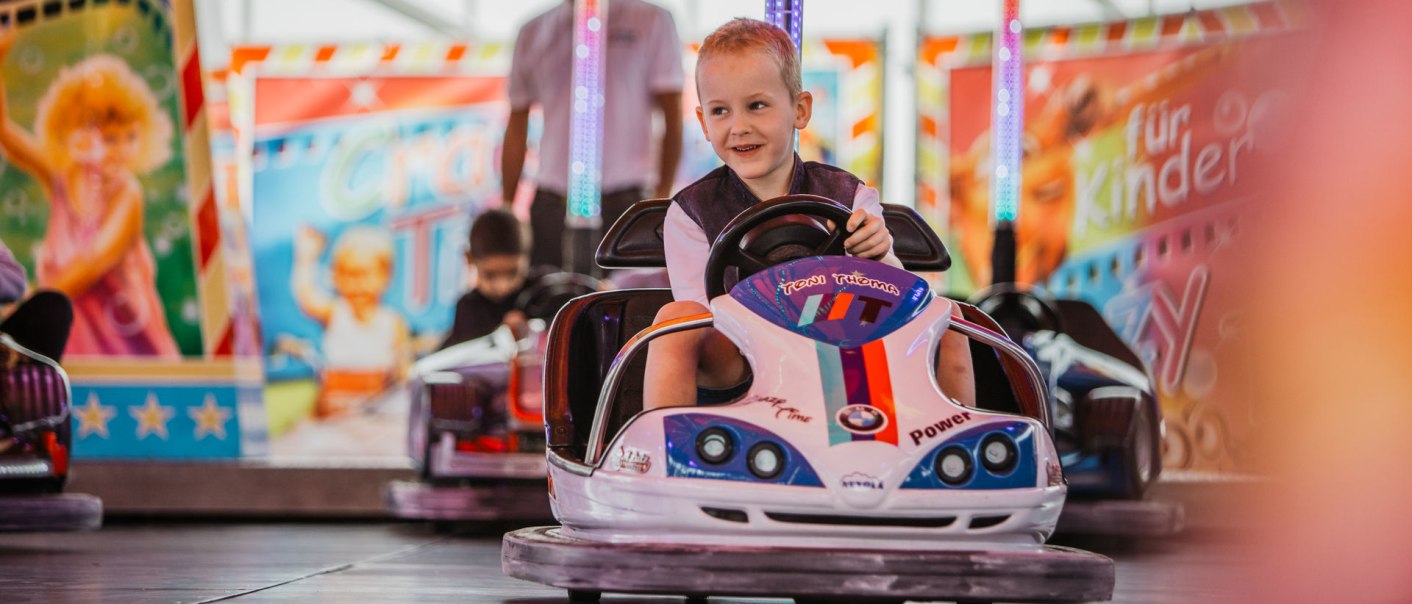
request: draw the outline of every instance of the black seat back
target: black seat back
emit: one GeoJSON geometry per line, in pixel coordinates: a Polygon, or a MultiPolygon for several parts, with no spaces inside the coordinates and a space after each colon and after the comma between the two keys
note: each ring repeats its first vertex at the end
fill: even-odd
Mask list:
{"type": "Polygon", "coordinates": [[[902,205],[882,203],[885,223],[894,238],[893,249],[895,255],[906,269],[911,271],[940,272],[948,270],[952,263],[949,253],[936,233],[914,209],[902,205]]]}
{"type": "Polygon", "coordinates": [[[1084,301],[1069,299],[1056,299],[1051,302],[1061,316],[1065,327],[1065,333],[1074,339],[1080,345],[1113,357],[1131,365],[1140,370],[1144,370],[1144,364],[1130,346],[1123,341],[1095,307],[1084,301]]]}
{"type": "MultiPolygon", "coordinates": [[[[622,345],[639,332],[652,324],[659,309],[673,299],[669,289],[635,289],[594,293],[571,300],[558,314],[551,327],[545,362],[544,410],[547,427],[548,446],[565,458],[581,461],[584,456],[599,394],[606,374],[622,345]]],[[[630,363],[615,399],[614,411],[606,434],[611,437],[619,427],[642,409],[642,388],[646,354],[640,354],[630,363]]]]}
{"type": "Polygon", "coordinates": [[[659,268],[665,266],[664,237],[664,226],[667,213],[671,203],[671,199],[650,199],[637,202],[622,214],[607,231],[596,252],[596,261],[601,267],[612,269],[645,268],[659,268]]]}
{"type": "MultiPolygon", "coordinates": [[[[1012,384],[1011,376],[1018,369],[1005,367],[1009,357],[1003,357],[992,347],[979,341],[971,340],[970,345],[976,394],[976,406],[980,409],[1020,415],[1024,415],[1018,396],[1012,384]]],[[[974,306],[965,302],[953,301],[959,306],[965,319],[971,322],[1001,334],[1006,332],[988,315],[974,306]]]]}

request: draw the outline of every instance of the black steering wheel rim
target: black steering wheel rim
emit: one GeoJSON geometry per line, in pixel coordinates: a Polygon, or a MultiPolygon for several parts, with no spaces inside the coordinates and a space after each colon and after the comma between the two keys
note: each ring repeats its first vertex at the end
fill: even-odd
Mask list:
{"type": "Polygon", "coordinates": [[[602,284],[599,280],[587,275],[569,272],[557,272],[546,275],[521,291],[514,300],[514,308],[523,312],[527,318],[550,320],[569,299],[599,290],[602,284]]]}
{"type": "Polygon", "coordinates": [[[1003,283],[990,286],[976,293],[971,299],[973,304],[1003,326],[1020,327],[1016,331],[1025,332],[1006,334],[1017,341],[1027,333],[1038,331],[1063,332],[1062,315],[1048,299],[1035,293],[1032,289],[1013,283],[1003,283]]]}
{"type": "Polygon", "coordinates": [[[725,279],[727,268],[736,267],[739,281],[776,263],[740,247],[746,235],[772,219],[793,214],[820,218],[833,224],[827,238],[813,249],[813,255],[845,255],[844,242],[849,234],[845,226],[853,211],[836,201],[816,195],[798,194],[783,196],[764,201],[743,211],[727,224],[712,245],[704,273],[707,300],[726,294],[725,279]]]}

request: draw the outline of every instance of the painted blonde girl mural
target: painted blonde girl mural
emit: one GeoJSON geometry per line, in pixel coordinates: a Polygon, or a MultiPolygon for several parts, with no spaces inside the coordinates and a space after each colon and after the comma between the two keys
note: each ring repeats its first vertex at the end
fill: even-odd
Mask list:
{"type": "MultiPolygon", "coordinates": [[[[76,317],[67,352],[72,355],[129,355],[175,357],[181,355],[170,331],[155,285],[155,264],[143,232],[145,194],[139,178],[171,160],[173,128],[146,82],[118,57],[100,53],[61,69],[40,100],[32,134],[13,121],[7,105],[4,84],[0,81],[0,150],[7,161],[39,182],[50,201],[48,224],[35,259],[37,285],[61,291],[73,299],[76,317]]],[[[5,59],[14,43],[14,30],[0,31],[0,62],[5,59]]]]}

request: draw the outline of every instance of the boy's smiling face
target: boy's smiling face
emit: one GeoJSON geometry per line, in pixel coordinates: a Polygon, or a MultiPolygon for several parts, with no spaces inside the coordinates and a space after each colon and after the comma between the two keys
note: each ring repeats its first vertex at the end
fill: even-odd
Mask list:
{"type": "Polygon", "coordinates": [[[712,57],[698,64],[696,77],[701,106],[697,108],[697,115],[706,136],[716,153],[742,180],[753,193],[762,200],[787,194],[793,167],[795,131],[808,125],[812,108],[812,96],[805,91],[792,98],[774,60],[763,50],[746,50],[712,57]]]}

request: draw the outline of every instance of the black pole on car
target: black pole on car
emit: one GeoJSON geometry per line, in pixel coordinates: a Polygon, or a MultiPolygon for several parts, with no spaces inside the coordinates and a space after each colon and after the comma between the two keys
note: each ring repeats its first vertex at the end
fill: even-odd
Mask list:
{"type": "Polygon", "coordinates": [[[1014,222],[1010,220],[997,220],[995,226],[991,258],[992,274],[991,283],[1011,283],[1016,281],[1016,243],[1014,222]]]}

